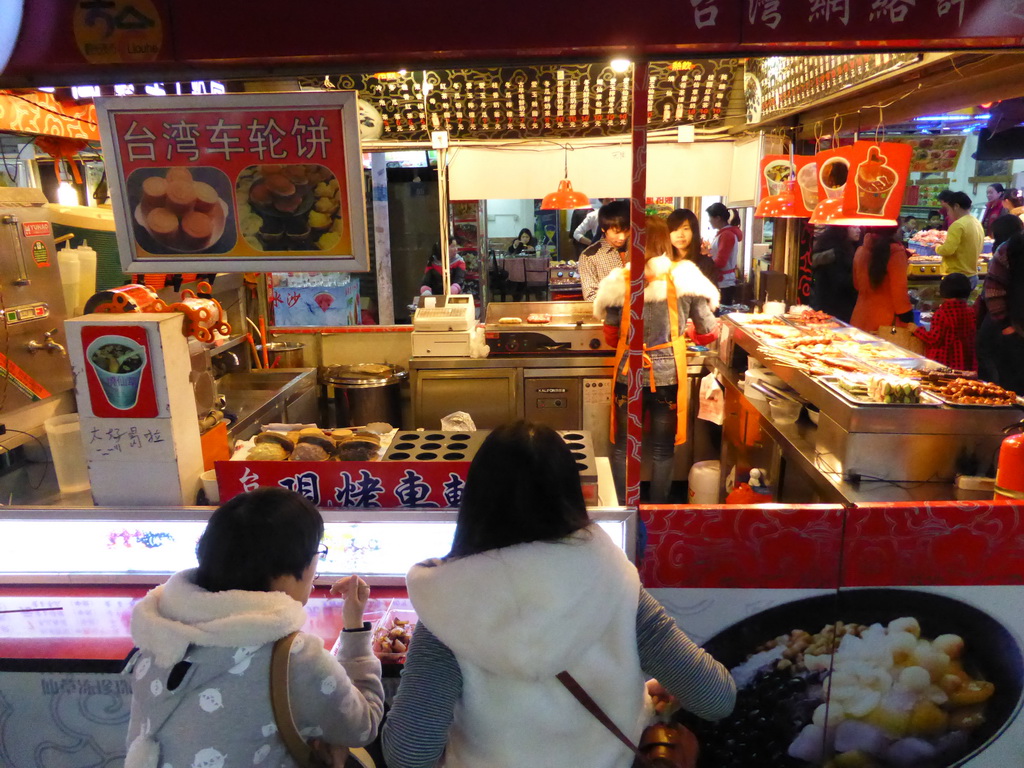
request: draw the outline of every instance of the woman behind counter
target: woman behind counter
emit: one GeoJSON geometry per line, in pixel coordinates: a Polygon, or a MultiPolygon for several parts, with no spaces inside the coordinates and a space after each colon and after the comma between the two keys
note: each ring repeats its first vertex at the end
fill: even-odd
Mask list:
{"type": "MultiPolygon", "coordinates": [[[[666,503],[670,494],[674,465],[674,448],[685,441],[686,409],[686,323],[692,318],[697,334],[708,334],[715,326],[714,311],[719,305],[719,292],[686,254],[699,254],[700,245],[695,214],[681,208],[668,217],[668,226],[657,217],[647,216],[647,239],[643,320],[645,364],[641,371],[643,409],[651,421],[646,443],[650,446],[653,463],[650,490],[650,503],[666,503]],[[673,220],[682,222],[669,234],[673,220]]],[[[627,307],[629,266],[614,270],[602,280],[594,301],[594,316],[603,321],[606,341],[617,350],[615,368],[617,372],[613,405],[613,449],[612,470],[620,500],[625,499],[625,469],[628,361],[625,352],[629,315],[627,307]]]]}
{"type": "Polygon", "coordinates": [[[812,285],[809,303],[812,308],[829,314],[849,324],[857,301],[858,293],[854,286],[853,271],[854,256],[861,233],[860,227],[826,226],[815,240],[812,249],[812,285]]]}
{"type": "Polygon", "coordinates": [[[719,719],[731,713],[737,690],[727,670],[690,640],[641,585],[636,568],[600,527],[589,520],[575,462],[565,442],[549,427],[520,422],[495,429],[483,442],[470,467],[451,552],[445,558],[414,565],[407,578],[408,592],[420,619],[409,648],[399,688],[383,730],[384,755],[390,768],[524,768],[544,765],[571,768],[629,768],[635,756],[571,696],[554,676],[566,669],[635,743],[653,712],[645,680],[652,675],[687,710],[704,719],[719,719]]]}
{"type": "Polygon", "coordinates": [[[858,295],[851,319],[851,324],[870,333],[877,333],[880,327],[891,325],[905,325],[913,320],[912,306],[908,294],[906,249],[895,239],[896,227],[875,227],[868,228],[863,244],[855,252],[853,266],[853,279],[858,295]]]}

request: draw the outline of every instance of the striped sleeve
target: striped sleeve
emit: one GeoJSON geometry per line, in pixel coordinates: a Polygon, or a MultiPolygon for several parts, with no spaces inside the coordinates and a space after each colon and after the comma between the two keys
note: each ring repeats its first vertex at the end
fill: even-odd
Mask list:
{"type": "Polygon", "coordinates": [[[641,667],[646,674],[654,678],[679,701],[682,708],[706,720],[718,720],[732,713],[736,697],[736,685],[727,669],[682,632],[660,604],[645,589],[641,588],[637,617],[637,638],[641,667]]]}
{"type": "Polygon", "coordinates": [[[389,768],[431,768],[437,764],[444,751],[455,708],[462,692],[461,669],[452,651],[422,624],[418,623],[409,647],[398,690],[382,727],[382,744],[384,757],[389,768]]]}

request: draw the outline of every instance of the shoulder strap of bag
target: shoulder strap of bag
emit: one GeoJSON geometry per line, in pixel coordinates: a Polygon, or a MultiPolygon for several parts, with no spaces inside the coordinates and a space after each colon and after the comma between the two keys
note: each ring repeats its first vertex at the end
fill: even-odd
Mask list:
{"type": "Polygon", "coordinates": [[[270,667],[270,687],[272,708],[278,731],[291,757],[301,766],[310,766],[312,749],[299,733],[293,718],[289,700],[288,687],[288,665],[291,646],[298,632],[293,632],[276,641],[273,648],[270,667]]]}
{"type": "Polygon", "coordinates": [[[624,734],[572,676],[568,671],[563,671],[555,675],[559,682],[603,725],[637,756],[644,765],[648,764],[646,757],[630,739],[624,734]]]}

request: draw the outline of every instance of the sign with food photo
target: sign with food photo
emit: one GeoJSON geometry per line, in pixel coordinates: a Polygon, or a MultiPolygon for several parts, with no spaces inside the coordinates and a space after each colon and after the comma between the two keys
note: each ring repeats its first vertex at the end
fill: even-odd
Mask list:
{"type": "Polygon", "coordinates": [[[908,145],[896,143],[856,142],[850,149],[848,156],[850,163],[849,178],[844,191],[844,214],[848,216],[876,218],[894,223],[899,216],[909,171],[911,149],[908,145]]]}
{"type": "Polygon", "coordinates": [[[118,243],[125,272],[214,271],[366,271],[368,260],[356,97],[352,92],[337,92],[112,99],[96,101],[117,226],[118,243]]]}
{"type": "Polygon", "coordinates": [[[153,418],[159,414],[147,333],[143,326],[121,326],[99,325],[83,327],[81,332],[86,361],[85,374],[93,416],[112,418],[153,418]]]}
{"type": "Polygon", "coordinates": [[[928,135],[924,136],[887,136],[886,141],[906,144],[911,147],[912,153],[909,170],[913,172],[921,172],[932,173],[953,171],[957,165],[966,140],[964,135],[928,135]]]}

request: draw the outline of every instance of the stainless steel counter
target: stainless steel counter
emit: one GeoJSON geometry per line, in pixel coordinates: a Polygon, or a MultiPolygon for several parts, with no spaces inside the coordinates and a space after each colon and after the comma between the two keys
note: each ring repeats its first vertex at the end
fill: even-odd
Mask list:
{"type": "MultiPolygon", "coordinates": [[[[746,403],[760,415],[760,428],[778,448],[785,463],[781,467],[783,478],[773,478],[773,483],[781,479],[784,491],[793,478],[793,470],[812,484],[821,502],[851,505],[880,502],[953,500],[955,496],[955,485],[945,482],[913,482],[854,480],[845,477],[841,468],[833,465],[817,448],[818,428],[809,419],[803,418],[792,424],[776,424],[771,419],[767,401],[748,399],[746,403]]],[[[724,386],[742,397],[737,373],[716,360],[713,366],[724,386]]]]}
{"type": "Polygon", "coordinates": [[[814,436],[814,454],[817,462],[838,473],[841,478],[868,477],[903,483],[943,484],[952,482],[960,467],[974,463],[977,471],[984,473],[993,467],[1004,428],[1021,420],[1021,410],[1016,408],[870,405],[853,404],[816,378],[798,369],[776,363],[760,354],[758,340],[729,318],[724,318],[730,338],[723,346],[722,359],[731,363],[737,346],[769,369],[802,397],[821,410],[819,426],[814,436]]]}
{"type": "Polygon", "coordinates": [[[302,423],[313,423],[317,421],[318,407],[317,370],[312,368],[257,370],[226,374],[217,381],[218,391],[226,398],[226,411],[235,415],[237,419],[229,429],[229,437],[235,439],[246,439],[257,432],[260,424],[287,421],[302,423]]]}

